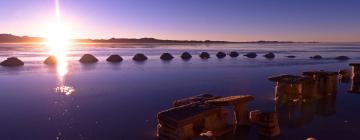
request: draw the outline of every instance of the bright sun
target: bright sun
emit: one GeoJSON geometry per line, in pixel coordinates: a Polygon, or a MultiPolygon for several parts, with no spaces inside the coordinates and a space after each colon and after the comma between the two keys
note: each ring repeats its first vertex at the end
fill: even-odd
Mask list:
{"type": "Polygon", "coordinates": [[[47,45],[51,49],[52,53],[56,54],[61,52],[66,51],[68,46],[71,45],[71,40],[69,37],[69,35],[67,29],[60,23],[55,23],[54,25],[50,26],[50,29],[48,30],[47,41],[46,43],[47,45]]]}

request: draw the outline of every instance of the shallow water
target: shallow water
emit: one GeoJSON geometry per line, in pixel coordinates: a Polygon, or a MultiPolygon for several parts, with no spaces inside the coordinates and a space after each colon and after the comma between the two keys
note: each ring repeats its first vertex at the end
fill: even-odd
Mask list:
{"type": "MultiPolygon", "coordinates": [[[[356,44],[238,44],[196,45],[120,44],[83,44],[77,45],[70,49],[68,53],[69,58],[68,73],[63,76],[58,76],[56,67],[47,66],[41,63],[49,54],[49,50],[45,46],[37,44],[0,44],[0,61],[10,56],[16,56],[25,61],[25,66],[17,68],[10,68],[0,67],[0,136],[2,140],[18,140],[31,139],[38,140],[61,139],[65,140],[80,139],[93,140],[98,139],[117,140],[122,139],[127,140],[156,139],[156,116],[157,112],[171,107],[174,100],[203,93],[210,93],[216,95],[252,94],[256,99],[249,106],[250,110],[275,110],[274,91],[274,84],[266,79],[270,76],[280,74],[300,74],[304,71],[313,70],[327,70],[334,71],[349,68],[349,62],[360,62],[359,58],[360,45],[356,44]],[[243,54],[251,51],[259,53],[258,59],[249,59],[244,57],[219,59],[213,55],[218,51],[228,52],[233,49],[243,54]],[[186,50],[195,55],[207,50],[213,56],[207,60],[200,60],[198,56],[194,56],[190,61],[183,61],[178,56],[186,50]],[[100,62],[90,65],[82,65],[77,61],[81,55],[89,52],[99,58],[100,62]],[[119,64],[109,64],[104,60],[111,54],[119,54],[126,59],[119,64]],[[146,54],[150,59],[142,64],[131,61],[131,56],[139,52],[146,54]],[[159,55],[164,52],[169,52],[175,55],[175,59],[169,62],[159,61],[159,55]],[[260,56],[267,52],[276,52],[276,59],[268,60],[260,56]],[[353,58],[348,61],[337,61],[332,58],[340,55],[345,55],[353,58]],[[318,54],[325,57],[321,60],[311,60],[307,57],[318,54]],[[283,56],[296,55],[298,58],[290,59],[283,56]]],[[[279,139],[304,139],[308,137],[314,137],[320,139],[355,139],[360,137],[360,107],[360,95],[347,93],[350,84],[339,84],[335,102],[318,103],[314,106],[283,110],[285,114],[280,120],[281,134],[279,139]]],[[[259,139],[253,126],[249,131],[248,139],[259,139]]]]}

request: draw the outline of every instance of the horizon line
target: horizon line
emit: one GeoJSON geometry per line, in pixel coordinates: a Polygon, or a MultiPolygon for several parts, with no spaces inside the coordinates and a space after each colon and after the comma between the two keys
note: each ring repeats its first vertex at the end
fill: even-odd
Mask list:
{"type": "MultiPolygon", "coordinates": [[[[220,42],[229,43],[249,43],[266,42],[271,43],[269,42],[288,43],[360,43],[360,41],[333,41],[335,42],[329,41],[298,41],[280,40],[268,40],[264,39],[245,41],[237,41],[219,40],[208,40],[210,39],[199,40],[185,39],[187,40],[179,39],[168,39],[149,37],[143,37],[135,38],[137,37],[132,38],[126,37],[118,37],[100,38],[89,38],[83,37],[85,38],[73,38],[69,40],[101,40],[120,39],[144,39],[148,38],[160,40],[177,41],[203,41],[203,42],[207,41],[211,41],[216,42],[216,41],[220,42]]],[[[46,37],[38,36],[20,35],[13,34],[9,33],[0,33],[0,35],[10,35],[20,37],[24,37],[37,38],[46,39],[46,37]]],[[[26,43],[40,43],[38,42],[23,42],[26,43]]],[[[79,43],[81,43],[80,41],[79,43]]],[[[3,44],[2,42],[1,44],[3,44]]]]}

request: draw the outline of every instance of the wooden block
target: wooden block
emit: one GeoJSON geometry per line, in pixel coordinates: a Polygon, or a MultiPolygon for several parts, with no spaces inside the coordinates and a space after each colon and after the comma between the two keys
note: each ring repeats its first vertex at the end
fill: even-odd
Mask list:
{"type": "Polygon", "coordinates": [[[210,94],[201,94],[199,95],[190,97],[178,100],[176,100],[173,104],[174,107],[178,107],[179,106],[191,104],[195,103],[199,103],[204,102],[211,99],[219,98],[219,96],[214,96],[210,94]]]}
{"type": "Polygon", "coordinates": [[[223,97],[219,98],[206,101],[206,103],[213,104],[211,105],[224,106],[235,105],[240,103],[244,103],[254,100],[254,97],[250,95],[240,95],[238,96],[231,96],[223,97]]]}

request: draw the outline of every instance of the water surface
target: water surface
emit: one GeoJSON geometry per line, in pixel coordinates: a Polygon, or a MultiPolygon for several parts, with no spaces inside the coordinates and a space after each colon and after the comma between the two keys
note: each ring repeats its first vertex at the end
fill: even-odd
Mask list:
{"type": "MultiPolygon", "coordinates": [[[[0,138],[6,140],[22,140],[26,139],[43,140],[55,139],[70,140],[76,139],[95,140],[105,139],[110,140],[125,140],[156,139],[156,115],[159,111],[170,108],[174,100],[190,96],[206,93],[217,95],[228,95],[249,94],[255,96],[255,101],[250,103],[249,110],[275,110],[274,91],[274,84],[266,79],[270,76],[280,74],[300,74],[304,71],[313,70],[326,70],[335,71],[348,68],[349,62],[360,62],[359,58],[360,45],[356,44],[226,44],[206,45],[112,44],[77,44],[68,51],[69,62],[67,75],[59,76],[56,67],[46,66],[41,62],[49,55],[49,51],[44,45],[34,44],[0,44],[0,61],[10,56],[16,56],[25,61],[25,66],[17,68],[10,68],[0,67],[0,138]],[[255,59],[249,59],[244,57],[217,59],[214,54],[218,51],[237,51],[243,54],[247,52],[256,52],[260,55],[255,59]],[[85,53],[93,54],[101,60],[96,64],[88,65],[80,64],[77,60],[85,53]],[[104,60],[111,54],[120,54],[125,60],[119,64],[110,64],[104,60]],[[138,52],[146,54],[150,59],[143,63],[132,62],[131,57],[138,52]],[[169,52],[175,55],[175,59],[168,62],[161,61],[159,58],[162,52],[169,52]],[[188,51],[194,55],[190,61],[182,61],[179,56],[183,51],[188,51]],[[213,56],[207,60],[201,60],[197,55],[203,51],[208,51],[213,56]],[[275,52],[277,57],[271,61],[260,56],[268,52],[275,52]],[[348,61],[340,61],[332,59],[340,55],[345,55],[353,58],[348,61]],[[323,55],[324,59],[320,60],[311,60],[307,57],[317,54],[323,55]],[[283,56],[296,55],[298,58],[290,59],[283,56]]],[[[280,118],[281,134],[280,139],[304,139],[311,136],[320,139],[355,139],[360,136],[360,107],[360,95],[347,93],[351,84],[339,84],[335,102],[319,103],[315,105],[294,107],[286,110],[280,110],[290,115],[280,118]],[[301,119],[302,115],[308,118],[301,119]]],[[[259,139],[253,126],[250,130],[248,139],[259,139]]]]}

